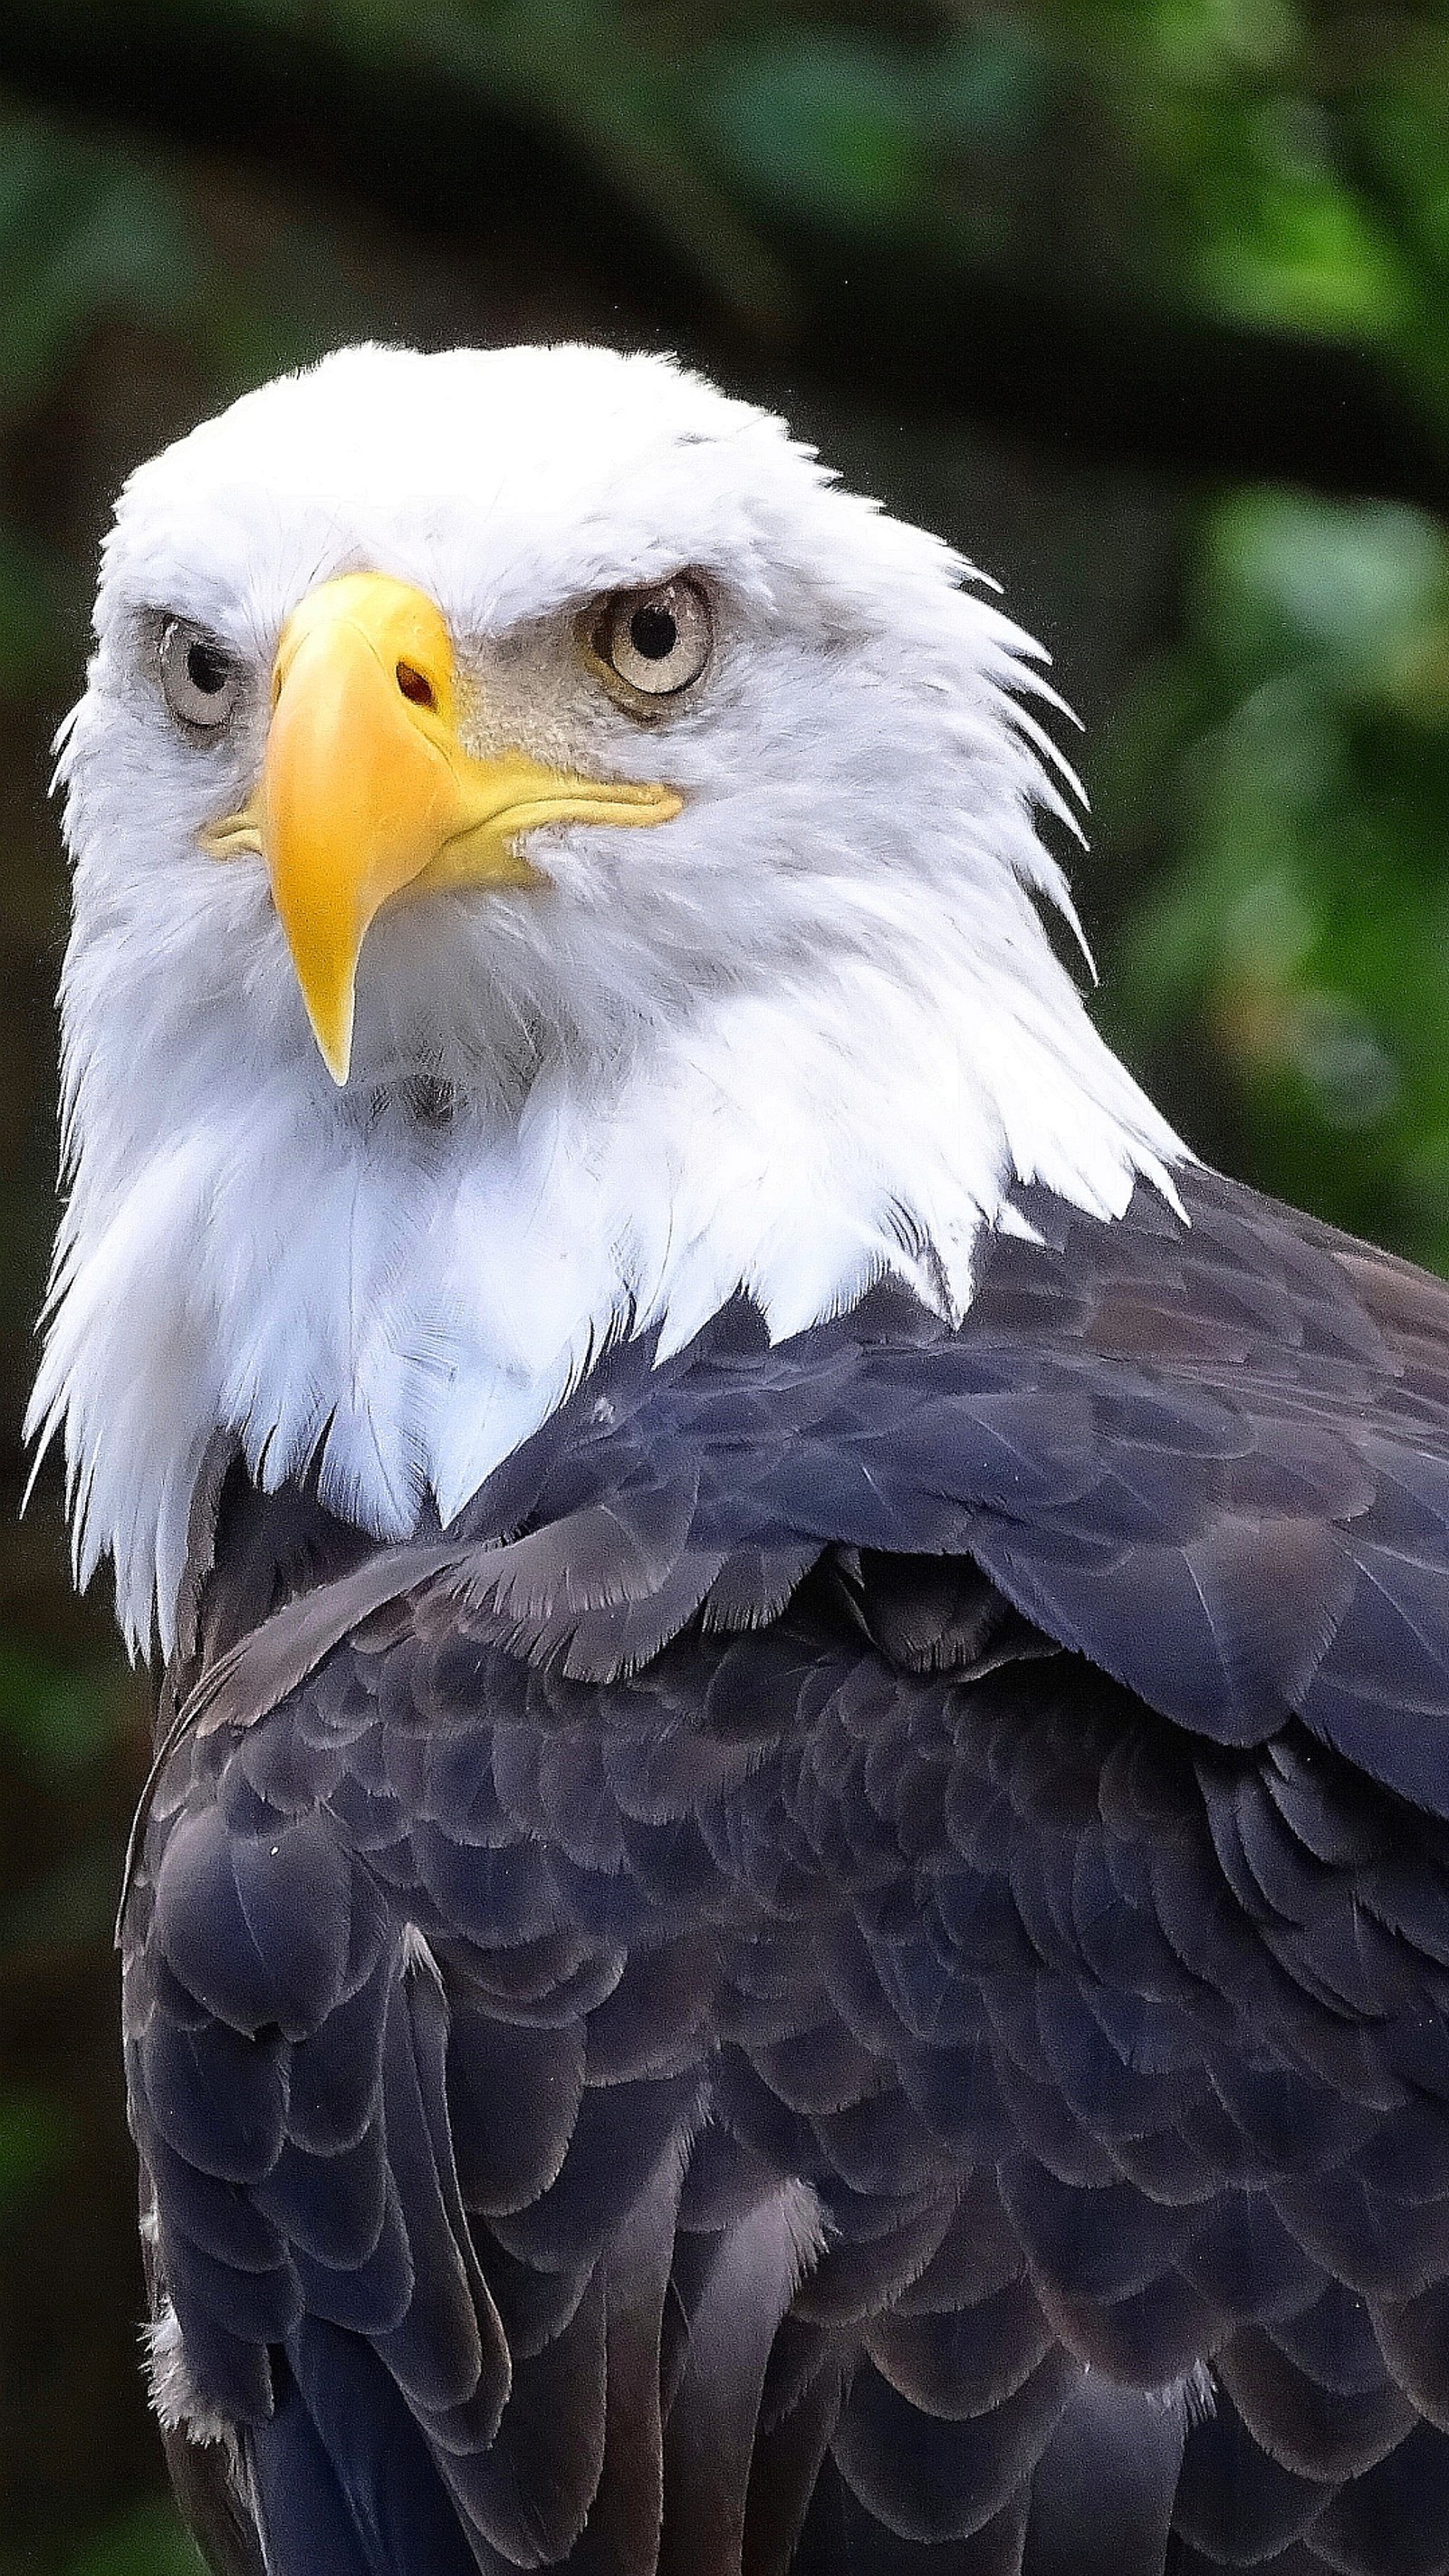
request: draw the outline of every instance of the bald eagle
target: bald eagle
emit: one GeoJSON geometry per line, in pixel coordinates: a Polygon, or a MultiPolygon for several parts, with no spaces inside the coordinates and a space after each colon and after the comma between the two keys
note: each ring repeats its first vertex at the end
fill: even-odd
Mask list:
{"type": "Polygon", "coordinates": [[[1449,2567],[1449,1289],[1201,1167],[1098,1037],[1041,914],[1071,906],[1042,829],[1075,801],[1044,724],[1041,659],[945,546],[844,492],[779,423],[661,359],[567,347],[437,355],[359,348],[248,396],[134,475],[105,548],[93,664],[60,750],[76,885],[62,992],[67,1190],[34,1428],[64,1438],[80,1576],[109,1555],[131,1644],[164,1657],[156,1757],[128,1863],[120,1933],[155,2405],[182,2503],[221,2576],[1209,2576],[1430,2576],[1449,2567]]]}

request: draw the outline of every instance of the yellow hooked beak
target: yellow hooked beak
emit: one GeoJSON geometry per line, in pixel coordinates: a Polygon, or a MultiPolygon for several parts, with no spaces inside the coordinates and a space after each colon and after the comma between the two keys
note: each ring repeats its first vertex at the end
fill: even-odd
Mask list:
{"type": "Polygon", "coordinates": [[[442,614],[421,591],[381,574],[355,574],[329,581],[302,602],[283,631],[273,672],[273,708],[260,785],[249,805],[203,833],[201,845],[217,858],[248,850],[262,853],[313,1031],[334,1081],[345,1083],[351,1058],[358,960],[368,928],[382,905],[407,887],[542,884],[516,844],[529,830],[560,821],[647,824],[678,814],[683,799],[663,785],[594,781],[542,765],[520,750],[480,759],[465,747],[457,730],[454,656],[442,614]]]}

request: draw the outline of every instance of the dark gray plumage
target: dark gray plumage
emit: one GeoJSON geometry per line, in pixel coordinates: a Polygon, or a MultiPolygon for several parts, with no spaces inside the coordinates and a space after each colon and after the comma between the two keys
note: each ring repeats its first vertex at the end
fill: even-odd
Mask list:
{"type": "Polygon", "coordinates": [[[1283,2576],[1433,2576],[1449,2559],[1449,1289],[1206,1173],[1184,1171],[1186,1223],[1147,1187],[1112,1226],[1027,1193],[1032,1239],[999,1232],[959,1332],[885,1286],[838,1321],[773,1349],[745,1301],[658,1368],[646,1336],[619,1346],[436,1542],[379,1552],[296,1491],[263,1499],[224,1457],[196,1526],[192,1621],[162,1711],[186,1710],[157,1778],[124,1914],[127,2051],[182,2494],[226,2576],[266,2561],[276,2576],[444,2576],[560,2565],[589,2576],[967,2576],[1200,2576],[1231,2565],[1283,2576]]]}

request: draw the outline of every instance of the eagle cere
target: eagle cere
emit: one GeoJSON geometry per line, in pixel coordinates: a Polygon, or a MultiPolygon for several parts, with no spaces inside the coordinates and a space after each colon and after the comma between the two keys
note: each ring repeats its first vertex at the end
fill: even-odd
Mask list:
{"type": "Polygon", "coordinates": [[[151,2387],[179,2497],[218,2576],[1209,2576],[1437,2576],[1449,2553],[1449,1288],[1202,1168],[1098,1038],[1041,912],[1074,916],[1040,825],[1074,817],[1038,654],[946,547],[845,492],[776,421],[660,359],[569,347],[439,355],[358,348],[247,397],[133,476],[105,550],[94,661],[60,751],[76,896],[62,989],[67,1191],[32,1428],[64,1441],[80,1577],[110,1557],[127,1638],[164,1656],[157,1747],[122,1906],[125,2044],[151,2302],[151,2387]]]}

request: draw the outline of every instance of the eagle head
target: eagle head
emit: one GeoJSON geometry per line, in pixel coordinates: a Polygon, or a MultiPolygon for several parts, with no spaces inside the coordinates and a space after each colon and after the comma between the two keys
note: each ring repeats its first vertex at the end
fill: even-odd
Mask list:
{"type": "Polygon", "coordinates": [[[32,1427],[65,1436],[81,1574],[110,1552],[131,1638],[168,1637],[193,1488],[214,1433],[233,1433],[262,1484],[313,1471],[333,1509],[384,1536],[451,1514],[563,1394],[607,1335],[644,1324],[675,1348],[742,1288],[778,1335],[804,1328],[892,1269],[948,1313],[969,1301],[974,1247],[1020,1179],[1109,1212],[1180,1149],[1093,1031],[1036,905],[1070,906],[1040,818],[1069,818],[1072,786],[1029,708],[1041,658],[944,545],[844,491],[780,422],[663,359],[574,346],[424,355],[362,347],[251,393],[133,475],[106,543],[88,683],[60,743],[75,909],[62,989],[67,1197],[32,1427]]]}

